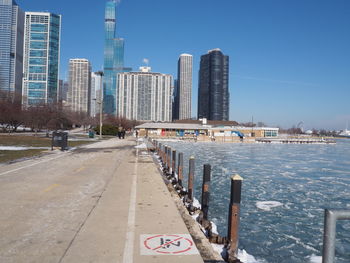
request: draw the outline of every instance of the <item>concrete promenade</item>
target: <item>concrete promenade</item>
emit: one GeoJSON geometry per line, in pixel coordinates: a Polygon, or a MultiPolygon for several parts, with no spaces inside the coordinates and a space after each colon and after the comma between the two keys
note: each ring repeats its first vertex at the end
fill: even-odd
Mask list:
{"type": "Polygon", "coordinates": [[[134,139],[119,140],[110,139],[81,147],[73,151],[64,152],[55,151],[42,157],[10,164],[0,165],[0,263],[22,262],[83,263],[88,262],[115,263],[182,262],[203,262],[174,203],[171,196],[150,156],[144,150],[133,148],[136,144],[134,139]]]}

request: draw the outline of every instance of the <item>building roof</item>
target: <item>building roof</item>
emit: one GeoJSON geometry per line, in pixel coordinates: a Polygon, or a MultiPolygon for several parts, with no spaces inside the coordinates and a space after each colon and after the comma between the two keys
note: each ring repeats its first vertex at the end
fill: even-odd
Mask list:
{"type": "Polygon", "coordinates": [[[189,130],[202,129],[207,129],[211,127],[209,126],[202,126],[201,124],[197,124],[179,123],[170,123],[152,122],[148,122],[150,123],[145,123],[137,126],[134,128],[141,129],[185,129],[189,130]]]}
{"type": "Polygon", "coordinates": [[[194,130],[231,130],[235,129],[240,130],[279,130],[279,128],[263,127],[245,127],[233,125],[225,125],[219,126],[213,125],[207,124],[209,125],[203,125],[199,122],[200,123],[179,123],[153,122],[149,122],[137,126],[134,128],[139,129],[173,129],[194,130]]]}

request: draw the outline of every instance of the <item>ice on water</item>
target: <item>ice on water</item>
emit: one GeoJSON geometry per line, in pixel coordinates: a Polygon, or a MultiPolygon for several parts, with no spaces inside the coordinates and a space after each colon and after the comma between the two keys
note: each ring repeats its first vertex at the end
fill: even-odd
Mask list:
{"type": "MultiPolygon", "coordinates": [[[[350,140],[340,140],[334,145],[330,145],[238,144],[174,142],[166,142],[170,146],[184,154],[184,185],[187,185],[188,161],[190,156],[195,156],[196,165],[194,195],[200,199],[203,164],[208,163],[212,165],[212,176],[210,186],[210,200],[209,217],[217,226],[219,234],[225,236],[227,232],[227,225],[230,184],[230,177],[237,172],[243,179],[239,248],[244,250],[255,258],[262,262],[276,263],[289,262],[297,263],[316,262],[322,250],[324,215],[324,208],[350,208],[350,172],[349,168],[350,158],[350,140]]],[[[344,231],[337,232],[337,263],[350,263],[350,256],[346,248],[350,248],[349,222],[344,220],[336,225],[344,231]]]]}
{"type": "Polygon", "coordinates": [[[283,205],[283,204],[277,201],[260,201],[256,202],[257,209],[258,208],[265,211],[271,211],[271,209],[278,207],[283,205]]]}

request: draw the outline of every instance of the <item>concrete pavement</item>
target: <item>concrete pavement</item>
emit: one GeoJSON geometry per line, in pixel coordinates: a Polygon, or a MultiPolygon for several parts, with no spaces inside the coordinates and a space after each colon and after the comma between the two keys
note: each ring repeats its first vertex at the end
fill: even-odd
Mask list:
{"type": "Polygon", "coordinates": [[[124,262],[203,262],[196,248],[180,215],[150,156],[143,149],[135,150],[135,141],[111,139],[82,147],[72,152],[50,154],[40,158],[7,165],[0,165],[0,262],[124,262]]]}

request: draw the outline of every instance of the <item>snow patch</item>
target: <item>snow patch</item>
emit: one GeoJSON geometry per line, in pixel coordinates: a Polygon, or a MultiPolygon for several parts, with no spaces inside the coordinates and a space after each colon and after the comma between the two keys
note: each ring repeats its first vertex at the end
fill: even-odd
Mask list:
{"type": "Polygon", "coordinates": [[[259,261],[258,261],[254,258],[255,257],[247,253],[244,249],[242,250],[238,249],[238,251],[237,255],[238,259],[244,263],[259,263],[259,261]]]}
{"type": "Polygon", "coordinates": [[[0,146],[0,150],[11,151],[19,151],[23,150],[38,149],[47,149],[47,150],[50,148],[46,147],[33,147],[17,146],[0,146]]]}
{"type": "Polygon", "coordinates": [[[136,146],[133,148],[142,149],[147,149],[147,145],[144,143],[141,144],[136,146]]]}

